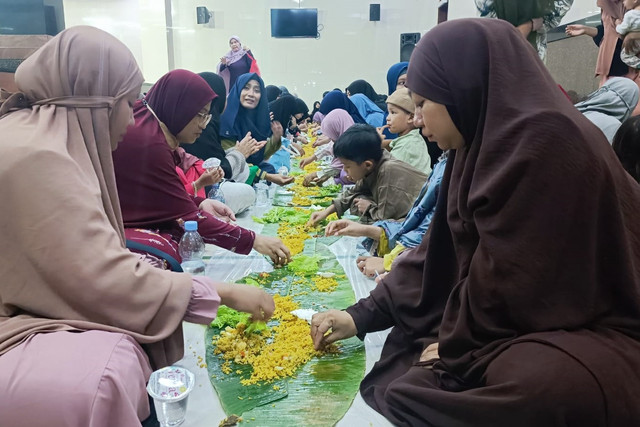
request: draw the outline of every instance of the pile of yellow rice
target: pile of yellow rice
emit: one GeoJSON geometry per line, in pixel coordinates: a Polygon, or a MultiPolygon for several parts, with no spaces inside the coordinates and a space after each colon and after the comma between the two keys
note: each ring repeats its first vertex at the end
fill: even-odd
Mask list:
{"type": "Polygon", "coordinates": [[[240,324],[235,328],[228,327],[212,340],[215,347],[214,353],[222,356],[225,361],[222,368],[224,374],[232,373],[231,362],[241,365],[251,365],[252,373],[250,377],[241,379],[241,384],[246,386],[263,382],[268,382],[281,378],[293,376],[298,368],[315,356],[321,354],[314,349],[310,334],[309,324],[289,313],[300,306],[289,297],[285,297],[275,294],[274,298],[276,309],[272,318],[279,320],[279,324],[258,334],[252,333],[245,333],[245,325],[240,324]]]}

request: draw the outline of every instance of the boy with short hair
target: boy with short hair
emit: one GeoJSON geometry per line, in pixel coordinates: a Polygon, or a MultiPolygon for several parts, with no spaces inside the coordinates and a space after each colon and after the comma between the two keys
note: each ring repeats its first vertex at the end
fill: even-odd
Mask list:
{"type": "Polygon", "coordinates": [[[426,143],[422,136],[419,129],[415,127],[413,120],[415,105],[412,100],[407,88],[403,87],[390,95],[386,101],[388,110],[387,123],[390,132],[399,135],[388,145],[392,156],[411,165],[420,171],[428,175],[431,173],[431,160],[426,143]]]}
{"type": "Polygon", "coordinates": [[[360,216],[360,222],[367,223],[388,219],[400,220],[404,218],[418,195],[422,186],[427,179],[427,175],[406,163],[391,157],[389,153],[382,149],[381,141],[376,128],[365,124],[355,124],[342,134],[335,143],[333,148],[334,154],[343,164],[344,169],[351,181],[356,182],[355,186],[334,200],[332,205],[321,211],[313,213],[308,224],[313,226],[335,212],[340,218],[348,208],[351,212],[360,216]]]}

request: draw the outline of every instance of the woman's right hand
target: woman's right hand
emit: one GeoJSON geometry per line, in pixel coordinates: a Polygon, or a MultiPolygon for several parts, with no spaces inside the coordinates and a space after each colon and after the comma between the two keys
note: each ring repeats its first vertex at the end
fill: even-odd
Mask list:
{"type": "Polygon", "coordinates": [[[584,35],[586,32],[586,26],[577,24],[572,24],[574,25],[568,25],[565,30],[565,33],[570,36],[577,36],[584,35]]]}
{"type": "Polygon", "coordinates": [[[222,57],[221,56],[220,61],[223,65],[227,65],[227,61],[226,57],[222,57]]]}
{"type": "Polygon", "coordinates": [[[317,179],[317,172],[313,172],[309,174],[308,174],[304,177],[302,185],[306,187],[309,187],[315,184],[315,182],[317,179]]]}
{"type": "Polygon", "coordinates": [[[291,261],[291,255],[289,250],[279,238],[256,234],[254,241],[253,249],[264,255],[268,255],[276,266],[281,266],[286,264],[291,261]]]}
{"type": "Polygon", "coordinates": [[[314,227],[323,220],[329,215],[326,211],[327,210],[323,210],[321,211],[313,212],[311,215],[309,220],[306,225],[308,227],[314,227]]]}
{"type": "Polygon", "coordinates": [[[350,314],[345,311],[341,311],[332,309],[325,312],[317,313],[312,317],[311,326],[311,336],[316,350],[320,350],[327,345],[336,341],[353,337],[357,334],[357,329],[354,321],[350,314]]]}
{"type": "Polygon", "coordinates": [[[345,236],[360,237],[364,235],[363,225],[347,219],[340,219],[330,222],[327,226],[325,232],[325,236],[345,236]]]}
{"type": "Polygon", "coordinates": [[[238,311],[250,313],[253,321],[266,321],[272,316],[275,309],[273,297],[261,289],[253,286],[242,284],[225,284],[218,285],[217,291],[221,299],[221,303],[238,311]]]}
{"type": "Polygon", "coordinates": [[[281,186],[287,185],[295,181],[295,177],[291,176],[286,176],[279,174],[266,174],[265,179],[271,182],[281,186]]]}
{"type": "Polygon", "coordinates": [[[316,140],[312,145],[314,148],[327,144],[331,141],[331,139],[325,135],[319,135],[316,140]]]}
{"type": "Polygon", "coordinates": [[[217,167],[210,170],[204,172],[196,181],[196,187],[199,189],[208,186],[216,184],[221,181],[224,176],[224,172],[221,167],[217,167]]]}
{"type": "Polygon", "coordinates": [[[256,139],[251,137],[251,132],[248,132],[242,140],[237,143],[235,148],[246,158],[250,156],[261,149],[266,143],[266,141],[259,142],[255,140],[256,139]]]}
{"type": "Polygon", "coordinates": [[[302,170],[305,166],[310,164],[316,160],[317,160],[316,156],[314,154],[313,156],[305,158],[301,160],[300,161],[299,166],[302,170]]]}
{"type": "Polygon", "coordinates": [[[587,34],[591,37],[595,37],[598,32],[597,28],[592,27],[578,24],[574,24],[572,25],[568,25],[565,30],[565,33],[569,36],[573,37],[587,34]]]}

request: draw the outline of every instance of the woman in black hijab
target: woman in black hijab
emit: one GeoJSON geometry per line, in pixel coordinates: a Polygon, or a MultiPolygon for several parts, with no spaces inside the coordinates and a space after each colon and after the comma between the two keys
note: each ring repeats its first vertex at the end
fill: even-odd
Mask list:
{"type": "Polygon", "coordinates": [[[267,85],[265,88],[268,102],[272,102],[279,98],[281,94],[281,89],[274,85],[267,85]]]}
{"type": "Polygon", "coordinates": [[[363,94],[374,103],[383,111],[386,111],[387,107],[386,102],[385,103],[387,96],[378,94],[372,86],[371,84],[364,80],[360,79],[353,82],[347,87],[345,91],[349,97],[357,93],[363,94]]]}
{"type": "Polygon", "coordinates": [[[512,24],[496,19],[460,19],[438,25],[424,36],[413,52],[406,80],[416,106],[416,121],[425,123],[422,131],[450,153],[432,224],[419,247],[398,262],[367,297],[344,311],[333,310],[313,316],[311,332],[317,347],[336,340],[391,328],[380,359],[360,385],[364,400],[396,425],[467,426],[631,426],[640,421],[640,242],[640,187],[623,169],[603,134],[568,102],[533,49],[512,24]],[[475,66],[460,67],[460,58],[475,66]]]}
{"type": "Polygon", "coordinates": [[[219,134],[220,126],[220,117],[225,108],[226,102],[226,88],[223,78],[217,74],[209,72],[204,72],[199,74],[209,85],[218,96],[211,102],[210,111],[211,119],[199,138],[192,144],[184,144],[180,146],[187,152],[203,160],[214,157],[220,160],[226,181],[220,186],[225,198],[225,203],[236,213],[242,212],[252,205],[255,200],[255,193],[251,186],[245,184],[243,179],[238,179],[239,182],[229,182],[239,177],[243,178],[248,172],[249,167],[246,162],[246,157],[258,151],[258,144],[256,140],[243,141],[227,153],[222,147],[219,134]]]}

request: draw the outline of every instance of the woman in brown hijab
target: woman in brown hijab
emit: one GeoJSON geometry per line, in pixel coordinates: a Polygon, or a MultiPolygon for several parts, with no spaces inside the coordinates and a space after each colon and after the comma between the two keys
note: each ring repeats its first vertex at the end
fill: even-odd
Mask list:
{"type": "Polygon", "coordinates": [[[361,393],[366,402],[396,425],[471,426],[637,426],[640,409],[640,188],[620,165],[604,136],[567,101],[534,51],[525,48],[527,41],[509,24],[499,20],[468,19],[446,22],[434,28],[421,40],[411,58],[406,85],[412,92],[418,121],[424,120],[423,134],[451,152],[433,222],[420,247],[399,261],[368,297],[343,311],[331,310],[313,317],[311,331],[316,347],[347,337],[392,328],[379,360],[361,384],[361,393]]]}
{"type": "Polygon", "coordinates": [[[10,426],[136,426],[150,414],[145,384],[152,370],[179,360],[183,354],[182,320],[206,324],[215,317],[220,302],[260,317],[270,317],[274,301],[264,292],[255,288],[213,282],[206,278],[168,272],[153,267],[125,249],[123,228],[116,188],[111,153],[133,120],[132,108],[144,80],[132,55],[123,44],[105,32],[91,27],[76,27],[63,31],[22,63],[14,76],[21,93],[3,97],[0,115],[0,287],[0,424],[10,426]]]}

